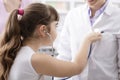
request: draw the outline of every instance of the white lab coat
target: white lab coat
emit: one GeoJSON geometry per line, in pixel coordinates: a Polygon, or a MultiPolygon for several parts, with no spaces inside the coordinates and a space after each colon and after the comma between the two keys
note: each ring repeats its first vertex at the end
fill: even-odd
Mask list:
{"type": "MultiPolygon", "coordinates": [[[[111,2],[109,2],[105,10],[99,17],[91,27],[91,24],[89,18],[88,12],[88,8],[87,4],[83,6],[78,7],[70,11],[67,16],[65,20],[65,22],[60,37],[57,38],[57,43],[59,43],[58,47],[57,45],[57,50],[59,54],[58,57],[58,59],[70,61],[75,57],[75,55],[78,51],[82,41],[86,34],[87,33],[91,30],[98,29],[102,31],[104,31],[103,36],[101,40],[96,42],[92,44],[92,50],[89,60],[88,58],[88,63],[86,67],[83,72],[79,75],[74,76],[66,80],[120,80],[118,77],[119,73],[119,70],[120,62],[118,66],[118,55],[117,50],[118,52],[118,47],[117,40],[115,35],[119,33],[120,31],[120,9],[115,6],[113,6],[111,2]]],[[[59,79],[54,79],[57,80],[61,80],[59,79]]]]}

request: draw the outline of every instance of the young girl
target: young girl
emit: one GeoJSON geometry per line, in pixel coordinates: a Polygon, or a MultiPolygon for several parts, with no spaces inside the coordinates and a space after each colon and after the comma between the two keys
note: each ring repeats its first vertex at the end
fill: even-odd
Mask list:
{"type": "Polygon", "coordinates": [[[53,7],[44,4],[38,3],[34,3],[30,5],[25,9],[23,10],[17,10],[17,9],[12,12],[10,16],[4,32],[3,37],[1,40],[0,47],[0,59],[2,68],[0,72],[1,72],[0,76],[0,80],[42,80],[42,75],[47,75],[59,77],[72,76],[78,74],[82,71],[86,64],[87,60],[87,55],[91,42],[98,40],[101,38],[101,34],[99,33],[93,32],[91,33],[84,39],[83,44],[77,54],[73,62],[70,62],[58,60],[55,58],[51,56],[46,54],[38,53],[37,52],[39,48],[44,46],[48,46],[52,44],[56,36],[56,26],[59,19],[58,15],[56,11],[53,7]],[[19,16],[21,15],[22,17],[19,16]],[[51,40],[52,38],[52,42],[51,40]]]}

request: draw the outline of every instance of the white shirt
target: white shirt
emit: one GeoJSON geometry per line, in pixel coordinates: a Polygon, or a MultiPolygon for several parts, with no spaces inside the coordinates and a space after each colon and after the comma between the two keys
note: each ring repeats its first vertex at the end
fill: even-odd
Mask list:
{"type": "Polygon", "coordinates": [[[22,47],[18,53],[18,54],[15,59],[9,74],[8,80],[44,80],[41,78],[43,77],[38,74],[36,72],[32,66],[31,62],[31,58],[34,53],[35,53],[30,47],[26,46],[24,47],[22,47]]]}
{"type": "MultiPolygon", "coordinates": [[[[91,27],[91,25],[88,13],[88,6],[86,5],[78,7],[70,11],[67,16],[65,20],[65,21],[62,32],[61,31],[61,36],[57,38],[57,43],[59,43],[57,47],[57,52],[59,53],[58,58],[59,59],[63,60],[72,61],[73,58],[74,60],[75,55],[78,51],[80,46],[83,39],[89,31],[96,29],[99,29],[100,31],[104,31],[103,36],[101,40],[93,43],[92,45],[92,49],[90,57],[88,60],[88,63],[86,67],[83,72],[79,75],[74,76],[66,80],[120,80],[118,76],[120,75],[119,73],[120,69],[120,65],[119,61],[118,61],[120,57],[118,57],[118,46],[116,36],[120,31],[120,9],[115,6],[114,7],[110,1],[103,13],[99,16],[93,24],[91,27]]],[[[60,79],[56,79],[54,80],[58,80],[60,79]]]]}

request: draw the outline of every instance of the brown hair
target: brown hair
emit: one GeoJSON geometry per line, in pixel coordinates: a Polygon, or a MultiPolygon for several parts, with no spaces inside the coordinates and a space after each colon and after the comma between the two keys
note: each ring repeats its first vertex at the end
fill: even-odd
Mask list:
{"type": "MultiPolygon", "coordinates": [[[[19,21],[18,16],[18,11],[17,9],[15,10],[11,13],[9,18],[5,29],[4,34],[0,43],[0,61],[1,65],[0,67],[2,67],[2,72],[0,69],[1,73],[0,76],[0,80],[7,80],[9,73],[10,69],[17,54],[17,53],[21,47],[22,46],[22,42],[27,38],[32,36],[37,26],[37,25],[42,24],[40,25],[49,25],[49,24],[53,21],[58,21],[59,19],[58,15],[56,11],[53,7],[40,3],[32,3],[34,4],[30,4],[24,11],[24,13],[19,21]]],[[[49,26],[48,27],[49,32],[50,30],[49,26]]]]}

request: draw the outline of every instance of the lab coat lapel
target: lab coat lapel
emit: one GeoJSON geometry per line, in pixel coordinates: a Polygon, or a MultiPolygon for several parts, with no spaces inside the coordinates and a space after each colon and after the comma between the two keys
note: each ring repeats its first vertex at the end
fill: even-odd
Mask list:
{"type": "Polygon", "coordinates": [[[92,27],[94,28],[98,28],[102,26],[99,26],[99,22],[101,24],[105,24],[104,21],[108,18],[106,17],[111,15],[113,11],[113,6],[112,8],[113,4],[112,6],[111,2],[109,2],[108,5],[105,10],[97,19],[94,23],[92,27]]]}
{"type": "MultiPolygon", "coordinates": [[[[99,27],[98,24],[98,23],[102,21],[102,20],[105,20],[104,13],[102,13],[93,24],[92,28],[93,26],[93,28],[96,27],[94,28],[99,27]]],[[[104,22],[105,21],[103,21],[103,22],[104,22]]]]}

